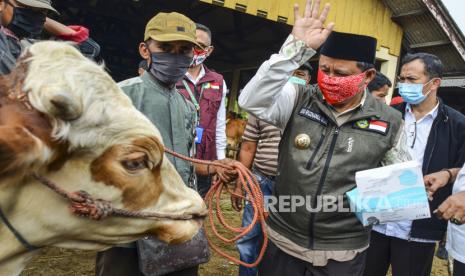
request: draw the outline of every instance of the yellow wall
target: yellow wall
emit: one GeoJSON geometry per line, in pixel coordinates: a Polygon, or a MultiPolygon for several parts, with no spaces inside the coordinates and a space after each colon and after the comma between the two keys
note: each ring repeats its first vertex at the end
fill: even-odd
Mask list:
{"type": "MultiPolygon", "coordinates": [[[[323,0],[322,6],[326,3],[330,3],[332,8],[327,22],[335,21],[335,31],[352,33],[373,36],[378,39],[378,50],[383,47],[388,49],[389,54],[396,56],[400,55],[401,44],[403,35],[401,27],[391,20],[392,12],[383,4],[381,0],[323,0]]],[[[217,4],[232,9],[239,9],[245,5],[245,12],[252,15],[256,15],[260,11],[267,12],[266,18],[275,21],[281,21],[286,18],[288,24],[293,24],[294,19],[293,10],[293,5],[296,1],[303,10],[306,0],[198,0],[202,2],[217,4]],[[279,20],[278,16],[283,17],[279,20]]]]}
{"type": "Polygon", "coordinates": [[[381,61],[382,61],[381,65],[380,72],[387,76],[391,81],[393,85],[389,90],[389,93],[386,98],[387,102],[390,102],[393,93],[394,85],[397,74],[396,75],[397,67],[397,66],[399,59],[398,57],[390,54],[387,48],[382,47],[377,51],[376,56],[376,58],[381,61]]]}

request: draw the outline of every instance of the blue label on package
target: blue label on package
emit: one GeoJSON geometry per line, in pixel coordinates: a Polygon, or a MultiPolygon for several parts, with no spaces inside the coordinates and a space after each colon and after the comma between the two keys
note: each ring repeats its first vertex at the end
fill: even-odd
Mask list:
{"type": "Polygon", "coordinates": [[[195,142],[196,144],[200,144],[201,143],[204,130],[204,128],[200,127],[196,127],[196,133],[195,142]]]}

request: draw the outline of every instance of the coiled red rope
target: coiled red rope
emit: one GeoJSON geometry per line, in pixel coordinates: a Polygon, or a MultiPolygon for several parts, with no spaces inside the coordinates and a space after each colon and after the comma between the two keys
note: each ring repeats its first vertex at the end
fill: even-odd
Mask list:
{"type": "MultiPolygon", "coordinates": [[[[238,161],[234,162],[232,167],[218,162],[201,160],[184,156],[165,148],[165,152],[169,153],[175,157],[194,163],[220,167],[230,170],[236,171],[238,175],[238,180],[246,194],[245,199],[251,203],[254,213],[251,223],[245,227],[235,227],[230,225],[225,219],[220,205],[221,195],[224,189],[233,194],[227,187],[227,183],[218,178],[213,182],[211,187],[206,195],[205,200],[208,210],[208,221],[204,224],[206,228],[210,228],[214,235],[223,242],[229,244],[233,244],[241,238],[250,233],[255,226],[259,224],[263,237],[263,241],[261,249],[257,258],[253,263],[246,263],[236,258],[221,250],[219,246],[215,244],[207,231],[205,231],[209,245],[218,254],[234,263],[250,268],[255,267],[260,263],[262,259],[268,244],[268,236],[265,225],[266,213],[264,207],[264,199],[259,185],[256,179],[248,168],[238,161]],[[215,216],[220,224],[228,230],[237,234],[232,238],[228,238],[219,233],[218,229],[215,223],[215,216]]],[[[244,198],[244,196],[235,194],[238,196],[244,198]]]]}

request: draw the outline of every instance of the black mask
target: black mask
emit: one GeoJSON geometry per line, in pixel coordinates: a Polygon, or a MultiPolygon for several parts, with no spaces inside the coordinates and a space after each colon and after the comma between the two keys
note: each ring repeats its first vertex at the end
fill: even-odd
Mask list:
{"type": "Polygon", "coordinates": [[[43,12],[34,10],[27,8],[14,7],[13,17],[11,23],[7,27],[16,35],[21,38],[23,37],[32,38],[36,37],[40,35],[44,27],[46,16],[43,12]]]}
{"type": "Polygon", "coordinates": [[[150,73],[158,80],[165,84],[170,85],[174,84],[184,76],[188,69],[192,61],[192,58],[182,54],[176,54],[168,53],[162,52],[164,53],[151,53],[152,62],[149,69],[150,73]]]}

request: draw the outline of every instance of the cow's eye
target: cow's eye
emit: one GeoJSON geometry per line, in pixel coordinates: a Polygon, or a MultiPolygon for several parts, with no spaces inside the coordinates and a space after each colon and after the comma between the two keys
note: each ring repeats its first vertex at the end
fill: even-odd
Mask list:
{"type": "Polygon", "coordinates": [[[138,170],[146,169],[147,167],[147,161],[145,158],[141,158],[139,159],[125,160],[121,162],[122,166],[127,170],[131,172],[134,172],[138,170]]]}

